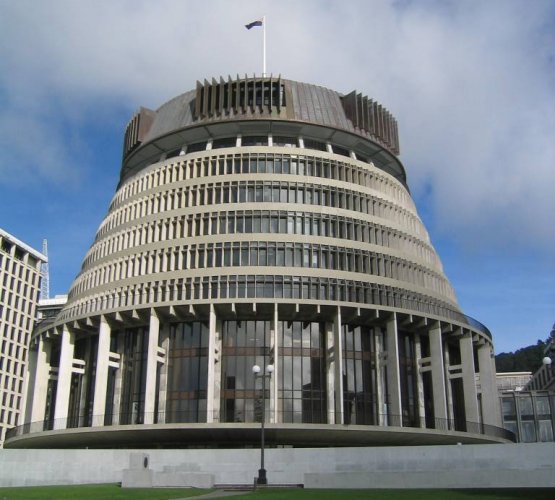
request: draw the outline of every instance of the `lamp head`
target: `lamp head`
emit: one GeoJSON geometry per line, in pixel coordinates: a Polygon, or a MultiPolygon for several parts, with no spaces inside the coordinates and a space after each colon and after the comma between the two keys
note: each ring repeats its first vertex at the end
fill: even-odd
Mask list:
{"type": "Polygon", "coordinates": [[[259,368],[261,367],[255,364],[254,366],[253,364],[252,370],[253,374],[257,375],[258,374],[259,374],[261,369],[259,368]]]}
{"type": "Polygon", "coordinates": [[[543,358],[542,363],[545,365],[551,365],[552,363],[552,359],[549,357],[547,356],[543,358]]]}
{"type": "Polygon", "coordinates": [[[270,365],[267,365],[266,369],[269,374],[272,374],[274,371],[274,365],[272,364],[268,364],[270,365]]]}

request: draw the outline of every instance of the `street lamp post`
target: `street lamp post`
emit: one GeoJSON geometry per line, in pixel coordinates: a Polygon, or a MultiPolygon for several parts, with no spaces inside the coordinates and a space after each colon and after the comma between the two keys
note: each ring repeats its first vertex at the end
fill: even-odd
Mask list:
{"type": "Polygon", "coordinates": [[[257,365],[252,366],[252,371],[255,377],[255,381],[258,377],[262,378],[262,404],[261,427],[261,463],[256,482],[257,485],[267,485],[267,479],[264,461],[265,441],[265,410],[266,378],[270,379],[274,370],[274,366],[270,364],[266,366],[266,373],[261,373],[261,367],[257,365]]]}

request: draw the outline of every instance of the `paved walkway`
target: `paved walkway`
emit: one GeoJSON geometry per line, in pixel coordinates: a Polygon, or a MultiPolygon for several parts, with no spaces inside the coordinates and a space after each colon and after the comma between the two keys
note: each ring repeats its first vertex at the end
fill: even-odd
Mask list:
{"type": "Polygon", "coordinates": [[[250,494],[252,490],[229,490],[219,489],[209,493],[197,496],[179,499],[174,499],[177,500],[203,499],[227,497],[250,494]]]}

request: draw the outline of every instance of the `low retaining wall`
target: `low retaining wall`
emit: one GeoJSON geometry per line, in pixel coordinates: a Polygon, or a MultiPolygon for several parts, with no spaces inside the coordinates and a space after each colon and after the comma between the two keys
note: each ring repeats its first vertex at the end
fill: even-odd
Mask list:
{"type": "MultiPolygon", "coordinates": [[[[269,484],[303,484],[308,488],[435,488],[502,487],[555,487],[555,443],[534,443],[529,444],[472,445],[357,448],[327,448],[315,449],[293,448],[272,449],[266,450],[266,465],[269,484]]],[[[252,484],[259,467],[260,451],[254,449],[143,450],[0,450],[0,486],[19,486],[125,482],[128,487],[143,482],[162,487],[169,480],[174,487],[178,481],[222,484],[252,484]]]]}

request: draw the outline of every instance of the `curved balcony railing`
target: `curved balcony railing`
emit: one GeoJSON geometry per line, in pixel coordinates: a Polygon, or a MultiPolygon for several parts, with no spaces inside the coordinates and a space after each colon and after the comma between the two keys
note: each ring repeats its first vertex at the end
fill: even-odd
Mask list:
{"type": "MultiPolygon", "coordinates": [[[[207,411],[188,412],[182,411],[140,414],[128,413],[97,415],[89,415],[67,418],[38,421],[24,424],[7,430],[6,435],[6,440],[19,436],[54,430],[97,427],[109,427],[121,425],[165,424],[186,423],[207,423],[207,411]]],[[[354,415],[346,419],[345,426],[356,425],[379,428],[402,427],[426,429],[431,430],[464,432],[509,440],[516,443],[516,437],[514,433],[506,429],[486,424],[461,420],[434,418],[407,418],[406,416],[374,414],[357,419],[354,415]]],[[[285,424],[328,424],[326,412],[271,412],[267,409],[265,422],[272,423],[272,414],[278,418],[276,423],[285,424]]],[[[261,421],[261,410],[246,412],[236,411],[230,414],[223,411],[214,413],[210,423],[256,423],[261,421]]]]}

